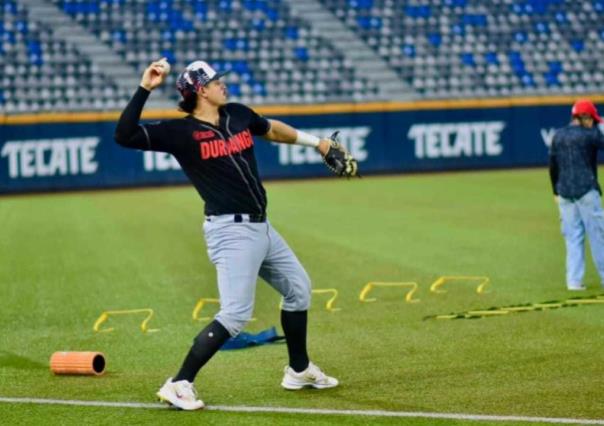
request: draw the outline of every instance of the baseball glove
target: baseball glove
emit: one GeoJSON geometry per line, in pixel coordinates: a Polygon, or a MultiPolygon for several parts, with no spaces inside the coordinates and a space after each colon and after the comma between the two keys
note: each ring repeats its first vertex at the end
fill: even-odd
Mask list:
{"type": "Polygon", "coordinates": [[[331,139],[330,148],[323,158],[323,160],[327,167],[337,175],[341,177],[343,176],[349,178],[355,176],[361,177],[358,173],[358,166],[357,162],[345,148],[338,142],[338,131],[337,131],[331,135],[329,139],[331,139]]]}

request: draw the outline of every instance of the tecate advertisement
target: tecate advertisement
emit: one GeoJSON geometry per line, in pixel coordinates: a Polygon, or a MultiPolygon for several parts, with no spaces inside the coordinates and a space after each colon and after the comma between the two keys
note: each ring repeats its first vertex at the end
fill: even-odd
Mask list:
{"type": "MultiPolygon", "coordinates": [[[[358,161],[361,174],[534,166],[547,164],[548,147],[556,129],[569,122],[569,106],[536,106],[526,107],[460,109],[307,115],[273,116],[309,133],[326,138],[338,129],[341,142],[358,161]]],[[[178,162],[169,154],[128,150],[117,145],[113,139],[115,122],[94,122],[17,125],[5,125],[0,128],[0,192],[6,193],[84,188],[156,185],[187,182],[178,162]]],[[[296,145],[273,144],[255,136],[254,148],[263,178],[282,178],[324,176],[330,173],[323,165],[320,155],[312,148],[296,145]]]]}

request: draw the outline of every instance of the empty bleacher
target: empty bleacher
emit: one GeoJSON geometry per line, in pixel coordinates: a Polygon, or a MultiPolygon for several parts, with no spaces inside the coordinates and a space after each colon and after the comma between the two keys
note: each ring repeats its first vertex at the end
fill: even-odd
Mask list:
{"type": "Polygon", "coordinates": [[[16,2],[9,0],[4,2],[0,13],[2,17],[0,32],[1,39],[0,54],[3,63],[0,87],[0,106],[5,113],[14,113],[48,111],[115,109],[121,105],[127,98],[126,94],[120,92],[112,80],[104,73],[95,67],[93,63],[73,46],[54,38],[52,29],[30,19],[27,10],[16,2]]]}
{"type": "MultiPolygon", "coordinates": [[[[379,56],[393,69],[415,98],[437,99],[591,93],[598,92],[604,82],[604,64],[598,57],[604,46],[604,0],[573,1],[567,0],[496,0],[487,2],[476,0],[319,0],[321,4],[379,56]]],[[[157,96],[174,105],[178,98],[174,79],[187,63],[197,59],[206,59],[220,70],[233,70],[226,78],[232,100],[255,104],[290,103],[363,102],[379,99],[377,83],[362,76],[341,47],[336,48],[325,35],[318,32],[310,19],[292,12],[286,0],[42,0],[94,36],[94,42],[108,47],[137,77],[149,62],[164,56],[173,64],[173,71],[157,96]]],[[[131,92],[110,69],[104,69],[73,40],[57,37],[53,27],[31,17],[22,0],[4,0],[0,12],[0,56],[4,64],[0,87],[0,109],[6,113],[84,110],[113,110],[123,108],[131,92]]]]}
{"type": "MultiPolygon", "coordinates": [[[[56,5],[92,32],[103,42],[111,46],[138,73],[150,62],[160,57],[167,57],[175,71],[181,70],[190,62],[200,58],[210,61],[218,70],[233,70],[226,79],[233,100],[255,103],[298,102],[304,103],[371,99],[376,91],[375,86],[355,75],[354,68],[329,42],[315,34],[308,23],[290,15],[286,3],[276,0],[265,1],[253,0],[209,0],[205,1],[183,0],[121,1],[95,0],[85,1],[71,0],[55,0],[56,5]]],[[[177,72],[173,72],[162,91],[167,96],[177,100],[178,94],[174,88],[177,72]]]]}
{"type": "Polygon", "coordinates": [[[598,59],[599,52],[604,48],[604,1],[518,0],[481,1],[477,0],[428,0],[420,1],[386,0],[321,0],[321,2],[386,60],[413,89],[423,98],[447,98],[597,92],[604,81],[604,67],[598,59]]]}

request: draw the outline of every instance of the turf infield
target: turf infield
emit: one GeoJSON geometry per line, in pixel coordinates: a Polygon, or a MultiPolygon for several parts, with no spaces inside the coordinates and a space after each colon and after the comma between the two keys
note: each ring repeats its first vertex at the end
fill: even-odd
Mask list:
{"type": "MultiPolygon", "coordinates": [[[[338,389],[289,393],[278,387],[287,354],[282,344],[231,352],[220,352],[200,374],[196,384],[206,404],[538,416],[604,419],[603,378],[604,368],[604,304],[471,320],[423,321],[424,316],[523,303],[565,299],[578,295],[564,290],[564,245],[545,169],[364,178],[350,181],[327,180],[268,183],[270,220],[292,247],[310,273],[314,288],[337,288],[339,312],[326,312],[324,295],[315,295],[311,312],[309,346],[313,360],[343,383],[338,389]],[[368,281],[416,281],[420,303],[406,304],[401,289],[375,289],[376,303],[363,304],[358,301],[359,292],[368,281]],[[433,295],[427,289],[439,275],[485,275],[491,278],[491,292],[479,296],[471,283],[446,284],[447,294],[433,295]]],[[[155,391],[178,367],[192,339],[203,324],[191,321],[192,311],[199,297],[217,297],[213,266],[208,261],[201,232],[202,205],[192,187],[1,197],[0,202],[0,286],[2,305],[0,312],[0,396],[91,400],[152,402],[155,391]],[[109,368],[103,377],[53,377],[47,370],[48,357],[56,350],[99,350],[106,354],[109,368]],[[140,333],[141,315],[108,320],[115,332],[95,334],[91,326],[103,310],[153,308],[156,315],[148,325],[161,331],[147,334],[140,333]]],[[[366,424],[367,419],[290,414],[186,413],[124,409],[0,404],[0,417],[9,424],[30,423],[94,424],[183,422],[217,424],[366,424]]],[[[251,333],[279,323],[278,296],[261,280],[258,284],[255,315],[258,320],[247,326],[251,333]]],[[[456,420],[370,419],[374,424],[463,425],[456,420]]],[[[588,259],[585,295],[604,293],[592,265],[588,259]]]]}

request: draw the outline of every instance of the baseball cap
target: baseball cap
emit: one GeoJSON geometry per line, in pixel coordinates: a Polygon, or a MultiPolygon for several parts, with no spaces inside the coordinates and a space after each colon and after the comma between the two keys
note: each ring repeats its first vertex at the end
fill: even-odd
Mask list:
{"type": "Polygon", "coordinates": [[[599,116],[596,108],[594,104],[589,100],[585,99],[581,99],[576,101],[572,108],[571,116],[586,115],[590,115],[596,122],[601,123],[602,121],[601,117],[599,116]]]}
{"type": "Polygon", "coordinates": [[[182,73],[178,77],[176,85],[178,90],[184,98],[192,94],[197,92],[200,88],[205,86],[212,81],[216,80],[227,74],[229,71],[219,73],[215,70],[205,61],[194,61],[188,65],[182,73]]]}

